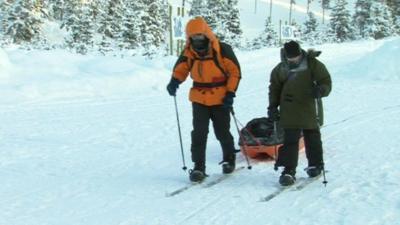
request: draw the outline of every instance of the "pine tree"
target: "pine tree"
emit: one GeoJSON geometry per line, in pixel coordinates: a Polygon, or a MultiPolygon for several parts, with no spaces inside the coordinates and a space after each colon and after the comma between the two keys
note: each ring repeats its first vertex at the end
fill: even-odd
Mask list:
{"type": "Polygon", "coordinates": [[[390,9],[391,9],[392,17],[394,24],[394,29],[396,33],[400,35],[400,1],[398,0],[386,0],[386,2],[390,9]]]}
{"type": "Polygon", "coordinates": [[[240,24],[240,16],[238,6],[238,0],[229,0],[227,6],[229,11],[228,15],[229,17],[226,24],[226,34],[225,41],[235,47],[240,47],[241,44],[242,34],[243,33],[240,24]]]}
{"type": "Polygon", "coordinates": [[[371,9],[372,1],[374,0],[357,0],[355,4],[355,12],[353,16],[353,23],[359,35],[363,38],[367,36],[366,31],[368,25],[372,23],[371,15],[371,9]]]}
{"type": "Polygon", "coordinates": [[[307,0],[307,15],[310,11],[310,4],[315,0],[307,0]]]}
{"type": "Polygon", "coordinates": [[[226,1],[224,0],[207,0],[208,10],[209,8],[207,15],[205,19],[218,38],[222,41],[224,41],[227,28],[227,22],[229,18],[229,12],[226,1]]]}
{"type": "Polygon", "coordinates": [[[316,31],[317,26],[318,28],[318,23],[316,18],[314,14],[315,13],[309,12],[308,15],[308,17],[304,24],[305,28],[303,34],[308,34],[316,31]]]}
{"type": "Polygon", "coordinates": [[[162,16],[161,10],[163,10],[161,6],[162,1],[158,0],[143,0],[146,7],[144,12],[141,18],[143,22],[140,24],[141,36],[141,43],[145,50],[144,55],[151,57],[153,55],[157,52],[159,47],[164,43],[165,39],[165,31],[163,28],[162,20],[161,16],[162,16]]]}
{"type": "Polygon", "coordinates": [[[350,21],[350,15],[349,10],[346,9],[347,4],[348,4],[346,0],[336,0],[336,4],[332,10],[331,16],[330,23],[331,32],[335,38],[336,43],[337,42],[342,42],[354,39],[354,28],[351,26],[350,21]]]}
{"type": "MultiPolygon", "coordinates": [[[[8,26],[8,16],[6,15],[9,15],[11,11],[12,7],[11,7],[15,0],[6,0],[2,2],[0,2],[0,13],[1,11],[0,18],[0,35],[2,35],[6,33],[6,29],[8,26]]],[[[2,39],[5,37],[0,36],[2,39]]]]}
{"type": "Polygon", "coordinates": [[[99,44],[98,42],[100,52],[104,53],[116,48],[121,45],[118,43],[122,42],[121,34],[122,32],[123,15],[125,8],[121,0],[113,0],[107,2],[100,13],[99,18],[99,27],[97,31],[101,36],[101,40],[99,44]]]}
{"type": "Polygon", "coordinates": [[[64,18],[64,13],[66,5],[65,2],[67,0],[51,0],[48,5],[48,8],[52,17],[53,18],[57,20],[62,21],[64,18]]]}
{"type": "Polygon", "coordinates": [[[276,46],[278,43],[278,35],[274,28],[274,27],[269,17],[266,21],[264,31],[256,38],[254,40],[251,46],[250,45],[250,49],[258,49],[263,47],[272,46],[276,46]]]}
{"type": "Polygon", "coordinates": [[[302,40],[306,41],[304,42],[315,43],[315,41],[318,37],[317,26],[318,28],[318,23],[314,13],[310,12],[309,11],[307,19],[304,24],[304,28],[302,31],[302,40]]]}
{"type": "Polygon", "coordinates": [[[62,7],[63,5],[64,10],[63,11],[61,23],[61,28],[67,27],[65,28],[68,30],[70,30],[73,24],[76,23],[77,20],[79,20],[79,16],[78,14],[82,12],[80,0],[66,0],[68,1],[64,1],[62,7]]]}
{"type": "Polygon", "coordinates": [[[191,8],[189,12],[189,15],[192,17],[199,16],[203,17],[207,16],[208,10],[206,3],[205,5],[205,0],[193,0],[192,5],[191,3],[191,8]]]}
{"type": "Polygon", "coordinates": [[[6,12],[8,13],[4,15],[5,19],[9,21],[4,26],[6,36],[10,37],[13,42],[19,44],[25,43],[29,43],[33,41],[38,41],[40,38],[42,20],[39,12],[35,11],[33,3],[29,0],[17,0],[11,4],[6,12]]]}
{"type": "Polygon", "coordinates": [[[124,3],[125,7],[125,11],[121,29],[122,45],[119,47],[126,49],[136,49],[140,47],[141,39],[141,32],[139,24],[141,21],[142,14],[144,9],[144,5],[142,2],[138,1],[125,0],[124,3]]]}
{"type": "Polygon", "coordinates": [[[372,22],[366,29],[366,33],[368,33],[370,37],[374,38],[375,39],[380,39],[391,36],[394,32],[393,27],[394,29],[393,18],[391,12],[387,5],[384,4],[380,2],[374,2],[371,7],[371,18],[372,22]]]}
{"type": "Polygon", "coordinates": [[[159,2],[160,8],[160,12],[162,23],[163,24],[162,28],[164,31],[168,31],[170,26],[170,21],[171,23],[169,16],[169,5],[168,0],[160,0],[160,4],[159,2]]]}
{"type": "Polygon", "coordinates": [[[75,48],[76,52],[82,54],[86,54],[89,50],[93,48],[94,39],[95,31],[94,18],[93,7],[90,6],[91,2],[90,4],[84,4],[77,8],[76,13],[72,14],[69,19],[69,27],[71,31],[71,37],[67,40],[67,44],[68,44],[70,48],[75,48]]]}

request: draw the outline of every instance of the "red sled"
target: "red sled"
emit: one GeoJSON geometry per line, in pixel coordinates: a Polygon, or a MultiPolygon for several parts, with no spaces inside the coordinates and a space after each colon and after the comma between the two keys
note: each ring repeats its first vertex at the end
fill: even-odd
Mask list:
{"type": "MultiPolygon", "coordinates": [[[[257,118],[250,121],[240,132],[239,146],[242,153],[253,159],[276,159],[277,156],[283,145],[283,130],[280,126],[279,122],[275,122],[265,117],[261,118],[257,118]]],[[[304,150],[304,140],[302,136],[299,141],[299,151],[304,150]]]]}

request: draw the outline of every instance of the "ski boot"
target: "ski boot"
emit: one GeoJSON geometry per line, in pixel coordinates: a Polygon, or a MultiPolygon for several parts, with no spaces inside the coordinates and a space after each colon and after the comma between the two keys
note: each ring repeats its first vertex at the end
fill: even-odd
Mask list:
{"type": "Polygon", "coordinates": [[[310,178],[316,177],[320,175],[322,170],[322,167],[320,166],[310,166],[305,169],[306,171],[306,172],[310,178]]]}
{"type": "Polygon", "coordinates": [[[231,154],[219,164],[222,164],[222,170],[223,174],[228,174],[232,173],[235,169],[235,162],[236,156],[235,154],[231,154]]]}
{"type": "Polygon", "coordinates": [[[190,170],[189,171],[189,177],[190,181],[194,182],[198,182],[199,183],[203,181],[207,175],[205,173],[205,166],[202,164],[195,163],[194,168],[190,170]]]}
{"type": "Polygon", "coordinates": [[[279,181],[280,185],[285,186],[289,186],[294,184],[296,180],[295,175],[295,170],[293,169],[289,169],[285,168],[282,173],[279,179],[279,181]]]}

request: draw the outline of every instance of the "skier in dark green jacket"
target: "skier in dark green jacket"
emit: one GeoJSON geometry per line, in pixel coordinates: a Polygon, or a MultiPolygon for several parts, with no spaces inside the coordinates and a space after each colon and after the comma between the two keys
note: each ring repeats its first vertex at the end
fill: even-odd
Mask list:
{"type": "Polygon", "coordinates": [[[312,50],[304,51],[297,42],[291,41],[284,44],[284,48],[281,49],[281,62],[272,70],[270,79],[269,90],[269,99],[268,114],[269,118],[275,121],[279,120],[281,125],[284,130],[284,143],[282,148],[279,152],[278,158],[275,165],[279,167],[285,167],[279,179],[279,183],[283,186],[294,185],[296,169],[298,161],[298,153],[299,139],[303,133],[308,164],[307,173],[310,177],[318,176],[324,168],[323,157],[323,152],[321,139],[321,135],[319,127],[323,124],[323,110],[321,98],[328,96],[331,90],[331,80],[330,75],[324,64],[315,58],[322,52],[312,50]]]}

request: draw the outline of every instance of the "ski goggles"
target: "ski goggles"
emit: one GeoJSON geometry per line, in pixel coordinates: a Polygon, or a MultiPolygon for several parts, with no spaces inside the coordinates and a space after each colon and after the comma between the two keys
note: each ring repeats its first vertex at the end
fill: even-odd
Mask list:
{"type": "Polygon", "coordinates": [[[203,41],[207,39],[207,37],[203,34],[194,34],[196,35],[192,35],[191,38],[190,36],[191,40],[196,41],[203,41]]]}

